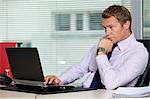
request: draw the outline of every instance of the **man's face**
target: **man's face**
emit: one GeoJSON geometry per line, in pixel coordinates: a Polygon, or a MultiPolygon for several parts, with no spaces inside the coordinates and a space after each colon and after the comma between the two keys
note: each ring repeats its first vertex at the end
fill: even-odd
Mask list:
{"type": "Polygon", "coordinates": [[[102,24],[105,30],[106,34],[106,38],[107,38],[113,42],[114,43],[116,43],[124,39],[126,32],[125,34],[126,30],[126,29],[123,24],[123,27],[115,17],[111,16],[112,17],[103,19],[102,24]]]}

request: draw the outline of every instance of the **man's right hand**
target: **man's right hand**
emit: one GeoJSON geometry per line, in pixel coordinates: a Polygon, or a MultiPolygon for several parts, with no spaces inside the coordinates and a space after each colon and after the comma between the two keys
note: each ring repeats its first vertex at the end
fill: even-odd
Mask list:
{"type": "Polygon", "coordinates": [[[47,75],[49,76],[45,76],[44,81],[45,79],[45,84],[49,84],[60,85],[61,81],[59,78],[53,75],[47,75]]]}

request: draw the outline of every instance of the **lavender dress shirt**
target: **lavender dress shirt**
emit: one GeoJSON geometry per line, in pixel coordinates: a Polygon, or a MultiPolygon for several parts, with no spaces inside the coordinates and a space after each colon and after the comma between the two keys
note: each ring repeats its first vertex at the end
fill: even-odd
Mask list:
{"type": "Polygon", "coordinates": [[[72,82],[82,77],[86,74],[88,73],[88,79],[84,82],[83,83],[83,87],[87,88],[90,87],[92,81],[95,73],[97,69],[98,69],[100,73],[101,81],[107,90],[108,89],[114,89],[120,86],[134,86],[136,83],[139,77],[144,71],[146,68],[148,61],[148,52],[147,50],[142,43],[136,41],[133,32],[128,38],[117,43],[118,46],[114,48],[110,60],[108,60],[107,55],[102,55],[96,56],[97,44],[94,45],[82,59],[79,63],[74,65],[69,68],[64,72],[63,72],[59,78],[62,82],[62,84],[67,84],[72,82]]]}

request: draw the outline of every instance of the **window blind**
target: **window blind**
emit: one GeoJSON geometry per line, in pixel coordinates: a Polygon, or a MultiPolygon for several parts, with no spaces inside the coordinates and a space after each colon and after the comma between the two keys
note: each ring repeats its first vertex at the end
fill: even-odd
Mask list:
{"type": "Polygon", "coordinates": [[[0,41],[4,39],[7,39],[7,31],[6,29],[7,25],[7,21],[6,23],[7,17],[6,18],[7,14],[7,1],[3,0],[0,0],[0,41]]]}

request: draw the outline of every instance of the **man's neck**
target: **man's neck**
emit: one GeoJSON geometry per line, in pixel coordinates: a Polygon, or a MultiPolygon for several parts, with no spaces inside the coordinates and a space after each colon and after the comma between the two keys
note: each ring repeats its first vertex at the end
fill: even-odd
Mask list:
{"type": "Polygon", "coordinates": [[[123,40],[127,39],[132,33],[131,31],[128,31],[124,34],[126,34],[123,38],[123,40]]]}

